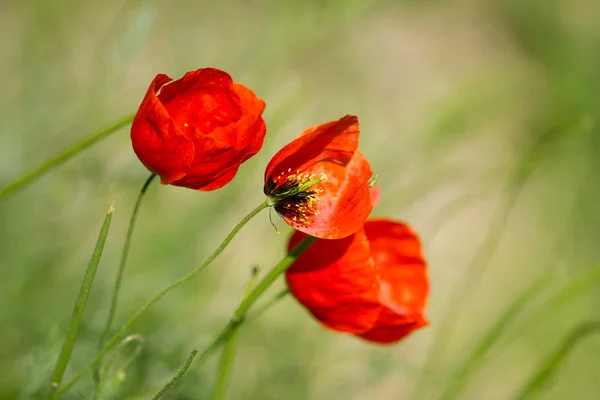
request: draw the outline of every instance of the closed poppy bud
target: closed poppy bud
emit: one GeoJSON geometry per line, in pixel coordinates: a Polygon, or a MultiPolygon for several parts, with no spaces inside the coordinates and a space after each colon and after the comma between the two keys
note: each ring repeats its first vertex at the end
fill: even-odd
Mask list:
{"type": "Polygon", "coordinates": [[[369,163],[358,150],[359,124],[356,116],[347,115],[338,120],[314,126],[301,133],[299,137],[284,147],[272,158],[265,171],[264,193],[268,196],[270,204],[287,223],[297,230],[319,238],[336,239],[351,235],[361,228],[372,209],[369,188],[369,180],[372,175],[369,163]]]}
{"type": "MultiPolygon", "coordinates": [[[[428,277],[419,239],[408,225],[385,219],[373,219],[366,222],[363,229],[345,238],[336,240],[317,240],[302,254],[286,272],[286,278],[290,292],[325,326],[336,331],[351,333],[369,341],[380,343],[390,343],[400,340],[416,329],[428,325],[424,315],[428,292],[428,277]]],[[[288,247],[292,248],[307,235],[295,232],[288,247]]]]}
{"type": "Polygon", "coordinates": [[[267,129],[261,116],[266,104],[246,87],[233,81],[227,73],[214,68],[206,68],[186,73],[182,78],[174,81],[166,75],[160,74],[153,80],[135,116],[131,130],[131,138],[134,150],[141,162],[152,172],[160,176],[162,184],[170,184],[208,192],[220,188],[232,180],[241,164],[261,149],[267,129]]]}

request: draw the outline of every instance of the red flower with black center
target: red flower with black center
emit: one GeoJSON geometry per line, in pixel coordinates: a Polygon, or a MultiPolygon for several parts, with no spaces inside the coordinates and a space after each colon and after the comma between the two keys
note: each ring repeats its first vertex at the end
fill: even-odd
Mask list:
{"type": "Polygon", "coordinates": [[[232,180],[241,164],[261,149],[266,132],[266,126],[261,116],[266,104],[246,87],[233,81],[227,73],[214,68],[206,68],[186,73],[182,78],[174,81],[165,74],[158,74],[151,84],[134,119],[131,131],[131,138],[134,150],[141,162],[152,172],[161,177],[161,183],[181,186],[203,191],[216,190],[232,180]]]}
{"type": "Polygon", "coordinates": [[[301,133],[299,137],[284,147],[272,158],[265,171],[264,193],[268,196],[270,204],[287,223],[297,230],[319,238],[336,239],[348,236],[360,229],[372,209],[369,191],[369,180],[372,174],[369,164],[358,149],[359,126],[357,117],[348,115],[338,120],[314,126],[301,133]]]}
{"type": "MultiPolygon", "coordinates": [[[[428,277],[419,239],[408,225],[386,219],[373,219],[367,221],[362,229],[350,236],[337,240],[317,240],[302,254],[286,272],[287,283],[292,294],[324,325],[333,330],[354,334],[372,342],[387,343],[398,341],[417,329],[427,325],[424,315],[428,292],[428,277]]],[[[289,243],[290,250],[305,237],[303,233],[295,232],[289,243]]]]}

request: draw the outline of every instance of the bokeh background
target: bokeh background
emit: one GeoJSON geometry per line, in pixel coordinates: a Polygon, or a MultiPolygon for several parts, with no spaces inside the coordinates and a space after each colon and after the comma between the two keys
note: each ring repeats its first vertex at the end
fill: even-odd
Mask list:
{"type": "MultiPolygon", "coordinates": [[[[218,244],[236,222],[261,201],[263,168],[273,154],[306,127],[351,113],[360,116],[362,149],[378,174],[383,198],[373,214],[408,221],[422,235],[429,266],[431,293],[427,315],[432,325],[391,346],[378,346],[323,329],[290,297],[243,327],[227,399],[516,399],[538,373],[536,390],[527,399],[600,399],[600,337],[580,327],[599,319],[600,286],[600,3],[592,0],[404,1],[352,0],[292,1],[105,0],[101,2],[66,0],[3,0],[0,4],[0,187],[5,185],[83,137],[135,111],[152,78],[159,72],[175,78],[204,65],[222,68],[266,100],[267,138],[262,152],[244,164],[232,184],[210,194],[154,184],[146,196],[134,237],[117,317],[118,326],[165,285],[198,265],[218,244]]],[[[0,202],[0,399],[36,398],[45,392],[105,210],[113,200],[116,212],[66,379],[93,357],[105,319],[123,240],[135,198],[148,174],[131,149],[127,128],[123,129],[0,202]]],[[[143,353],[127,371],[117,374],[123,362],[118,360],[104,398],[148,398],[178,368],[192,349],[205,347],[227,320],[238,302],[253,264],[267,269],[283,255],[288,229],[282,221],[275,221],[283,235],[277,236],[264,211],[243,230],[219,259],[192,282],[171,293],[148,312],[132,330],[145,338],[143,353]]],[[[168,399],[207,399],[214,379],[218,356],[193,367],[168,399]]],[[[64,399],[91,398],[92,378],[88,375],[64,399]]]]}

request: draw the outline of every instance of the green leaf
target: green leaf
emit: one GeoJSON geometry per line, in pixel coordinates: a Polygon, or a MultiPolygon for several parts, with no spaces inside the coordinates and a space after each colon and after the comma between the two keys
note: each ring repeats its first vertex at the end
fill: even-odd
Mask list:
{"type": "Polygon", "coordinates": [[[48,400],[54,398],[56,393],[59,388],[63,378],[65,370],[70,358],[77,335],[81,318],[90,293],[93,282],[102,254],[108,233],[114,209],[111,204],[108,210],[103,224],[92,256],[85,274],[78,298],[75,304],[67,333],[55,368],[51,380],[51,389],[48,396],[48,400]]]}

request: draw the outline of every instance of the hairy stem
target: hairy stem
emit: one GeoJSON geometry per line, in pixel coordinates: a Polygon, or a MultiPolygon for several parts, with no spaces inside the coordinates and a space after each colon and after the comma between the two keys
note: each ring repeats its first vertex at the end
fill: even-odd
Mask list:
{"type": "MultiPolygon", "coordinates": [[[[274,267],[242,301],[236,310],[232,318],[219,334],[215,340],[201,353],[199,359],[202,360],[218,347],[229,339],[243,322],[247,312],[251,307],[273,282],[293,264],[293,263],[317,238],[308,236],[295,247],[274,267]]],[[[184,364],[172,378],[153,396],[152,400],[158,400],[180,379],[184,376],[195,356],[192,352],[184,364]],[[181,373],[184,368],[186,369],[181,373]]]]}
{"type": "Polygon", "coordinates": [[[194,278],[197,274],[203,270],[215,260],[227,246],[243,226],[268,205],[264,201],[239,222],[228,235],[217,249],[200,265],[183,277],[166,287],[136,313],[106,344],[95,357],[92,361],[91,361],[70,381],[58,392],[58,395],[62,395],[70,389],[76,381],[80,379],[87,371],[98,363],[105,354],[125,336],[127,332],[142,315],[165,295],[172,290],[194,278]]]}

